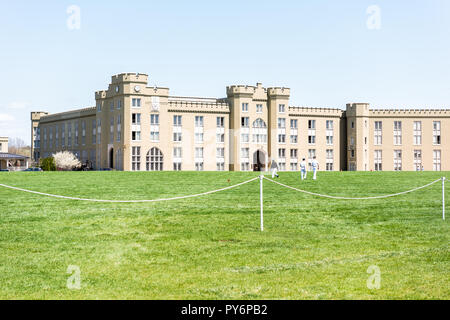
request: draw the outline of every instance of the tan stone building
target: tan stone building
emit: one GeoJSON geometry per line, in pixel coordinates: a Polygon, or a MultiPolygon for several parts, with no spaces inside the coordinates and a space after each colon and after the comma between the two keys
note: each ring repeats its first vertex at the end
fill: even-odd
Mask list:
{"type": "Polygon", "coordinates": [[[272,159],[278,163],[280,170],[293,171],[298,169],[298,163],[304,158],[310,162],[316,156],[322,170],[334,171],[345,170],[450,170],[450,161],[445,161],[450,155],[450,110],[373,110],[365,103],[348,104],[346,110],[326,108],[289,107],[290,89],[277,87],[265,88],[259,83],[255,86],[234,85],[226,87],[226,98],[170,97],[168,88],[147,87],[147,74],[125,73],[113,76],[108,89],[95,93],[96,105],[92,107],[54,114],[35,112],[31,113],[33,155],[36,160],[61,150],[71,150],[83,162],[90,162],[95,169],[109,168],[118,170],[135,171],[175,170],[236,171],[267,170],[272,159]]]}

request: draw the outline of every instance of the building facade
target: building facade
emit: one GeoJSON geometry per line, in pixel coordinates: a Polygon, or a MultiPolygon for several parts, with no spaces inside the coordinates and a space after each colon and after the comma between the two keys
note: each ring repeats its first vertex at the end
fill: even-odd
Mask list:
{"type": "Polygon", "coordinates": [[[95,93],[96,106],[54,114],[31,112],[32,134],[32,153],[35,160],[50,156],[57,151],[70,150],[84,163],[89,162],[96,169],[108,168],[129,171],[183,170],[188,171],[267,171],[271,160],[277,161],[280,171],[297,171],[303,157],[310,163],[315,156],[322,170],[332,171],[349,170],[367,171],[382,170],[450,170],[450,161],[445,161],[450,155],[450,110],[372,110],[367,103],[350,103],[345,109],[296,107],[289,105],[290,89],[279,87],[265,88],[259,83],[254,86],[235,85],[226,87],[226,98],[207,98],[170,96],[168,88],[147,87],[148,78],[146,74],[125,73],[113,76],[108,89],[95,93]]]}

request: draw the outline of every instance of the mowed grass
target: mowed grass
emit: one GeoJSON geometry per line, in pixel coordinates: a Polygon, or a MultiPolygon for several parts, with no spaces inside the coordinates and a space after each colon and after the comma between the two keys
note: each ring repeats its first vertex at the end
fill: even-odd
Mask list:
{"type": "MultiPolygon", "coordinates": [[[[450,299],[449,222],[442,220],[441,183],[411,194],[380,200],[350,201],[323,199],[296,192],[264,181],[265,232],[259,232],[259,180],[238,188],[202,197],[167,202],[123,204],[117,203],[97,203],[58,199],[11,190],[0,187],[0,299],[364,299],[450,299]],[[78,266],[81,271],[81,290],[67,289],[68,265],[78,266]],[[368,266],[378,266],[381,273],[381,289],[368,289],[368,266]]],[[[40,172],[0,173],[0,183],[54,194],[102,199],[156,199],[197,193],[224,187],[256,177],[258,173],[212,172],[40,172]]],[[[298,173],[282,173],[277,181],[310,191],[343,196],[369,196],[396,193],[426,184],[449,173],[320,172],[317,181],[300,181],[298,173]]]]}

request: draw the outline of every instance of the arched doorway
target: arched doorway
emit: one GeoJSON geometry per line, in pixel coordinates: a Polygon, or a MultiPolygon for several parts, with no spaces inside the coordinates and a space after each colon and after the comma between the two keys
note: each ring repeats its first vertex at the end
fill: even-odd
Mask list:
{"type": "Polygon", "coordinates": [[[113,169],[114,167],[114,150],[112,147],[109,152],[109,168],[113,169]]]}
{"type": "Polygon", "coordinates": [[[253,171],[265,171],[266,167],[266,157],[265,153],[261,150],[257,150],[253,155],[253,171]]]}
{"type": "Polygon", "coordinates": [[[163,169],[163,155],[160,149],[154,147],[147,153],[146,158],[146,170],[149,171],[162,171],[163,169]]]}

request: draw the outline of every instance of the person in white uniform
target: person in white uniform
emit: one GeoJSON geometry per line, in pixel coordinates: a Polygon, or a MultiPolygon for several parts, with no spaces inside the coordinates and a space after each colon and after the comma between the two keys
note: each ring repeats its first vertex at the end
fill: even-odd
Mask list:
{"type": "Polygon", "coordinates": [[[311,165],[312,165],[313,173],[313,180],[317,180],[316,179],[317,172],[319,168],[319,164],[318,161],[317,161],[315,156],[314,155],[311,165]]]}
{"type": "Polygon", "coordinates": [[[306,167],[307,165],[305,159],[306,158],[303,158],[300,164],[301,177],[301,181],[302,180],[306,179],[307,175],[306,167]]]}
{"type": "Polygon", "coordinates": [[[273,179],[276,175],[277,179],[279,176],[277,172],[278,170],[278,165],[275,160],[272,160],[272,162],[270,168],[272,172],[272,177],[273,179]]]}

